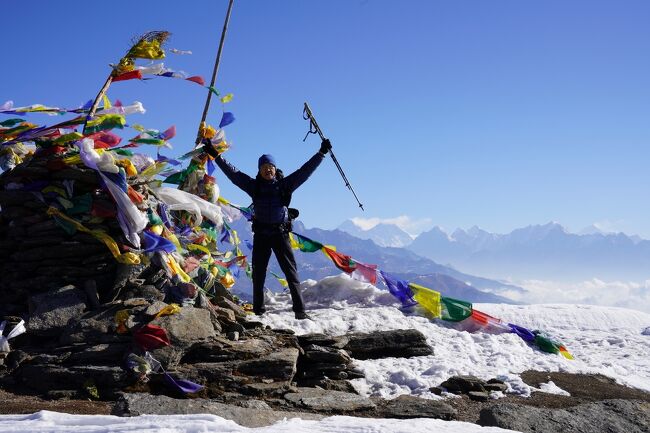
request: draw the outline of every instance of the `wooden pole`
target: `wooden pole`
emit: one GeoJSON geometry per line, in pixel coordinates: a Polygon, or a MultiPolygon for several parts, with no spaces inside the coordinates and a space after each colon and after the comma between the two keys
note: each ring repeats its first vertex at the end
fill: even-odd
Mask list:
{"type": "Polygon", "coordinates": [[[113,74],[111,73],[93,102],[89,112],[84,123],[83,132],[81,132],[85,135],[87,123],[93,118],[98,107],[100,101],[106,93],[112,82],[113,78],[113,74]]]}
{"type": "MultiPolygon", "coordinates": [[[[214,88],[224,44],[232,8],[234,0],[230,0],[223,28],[213,71],[210,84],[210,88],[214,88]]],[[[207,96],[199,127],[195,144],[195,147],[200,144],[201,140],[200,130],[206,120],[211,101],[212,94],[212,90],[208,90],[207,96]]]]}

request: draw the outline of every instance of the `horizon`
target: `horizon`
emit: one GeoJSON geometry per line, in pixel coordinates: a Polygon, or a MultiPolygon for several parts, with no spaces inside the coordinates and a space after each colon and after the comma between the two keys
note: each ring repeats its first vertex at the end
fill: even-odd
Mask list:
{"type": "Polygon", "coordinates": [[[421,234],[437,228],[447,235],[452,236],[455,231],[460,230],[467,232],[475,228],[492,234],[501,235],[507,235],[516,230],[534,227],[541,227],[549,225],[560,225],[567,233],[581,236],[595,233],[584,233],[585,231],[593,229],[597,234],[608,235],[617,235],[622,234],[628,237],[644,240],[649,240],[635,233],[628,233],[621,231],[608,231],[604,228],[598,227],[598,222],[578,229],[571,228],[560,222],[552,220],[545,223],[530,223],[524,226],[515,227],[505,232],[496,232],[485,228],[477,224],[466,227],[457,226],[452,229],[437,224],[433,224],[428,228],[420,230],[416,233],[410,232],[404,223],[400,223],[400,217],[382,220],[370,218],[369,219],[357,218],[348,218],[334,228],[339,229],[345,222],[350,221],[358,228],[363,231],[367,231],[371,230],[379,225],[391,225],[396,227],[401,230],[414,239],[421,234]]]}
{"type": "MultiPolygon", "coordinates": [[[[243,171],[253,175],[258,155],[272,152],[286,173],[296,168],[318,149],[319,140],[313,137],[302,143],[308,125],[302,118],[302,103],[308,101],[366,211],[360,211],[329,157],[293,197],[306,225],[331,229],[347,218],[391,219],[403,214],[419,230],[431,220],[443,227],[479,227],[502,234],[535,221],[560,221],[574,231],[595,224],[605,231],[631,233],[650,239],[647,160],[650,155],[650,105],[650,58],[638,55],[650,49],[650,29],[647,25],[650,4],[638,0],[617,4],[590,1],[530,3],[510,2],[409,2],[407,8],[384,0],[356,1],[235,2],[216,87],[223,94],[234,92],[234,100],[225,107],[214,101],[207,121],[217,125],[222,109],[233,112],[237,121],[224,129],[233,146],[224,156],[243,171]]],[[[107,65],[118,60],[132,36],[156,28],[172,31],[171,48],[194,51],[192,55],[169,55],[163,62],[171,68],[209,79],[228,1],[196,1],[175,9],[119,1],[111,8],[76,0],[67,2],[65,10],[53,2],[5,2],[5,33],[17,36],[27,49],[12,49],[12,67],[3,69],[0,82],[0,104],[11,99],[18,106],[40,103],[73,108],[94,97],[110,69],[107,65]],[[78,26],[59,26],[54,39],[28,29],[47,28],[57,18],[93,24],[99,17],[114,30],[80,34],[78,26]],[[129,15],[119,6],[128,4],[129,15]]],[[[162,130],[177,125],[174,149],[161,152],[171,158],[191,149],[207,90],[190,83],[161,79],[117,83],[109,89],[110,100],[141,101],[147,110],[145,116],[132,116],[129,121],[162,130]]],[[[246,206],[251,200],[217,172],[217,181],[225,198],[246,206]]],[[[50,124],[53,118],[30,114],[28,121],[50,124]]],[[[125,130],[125,139],[136,134],[125,130]]],[[[147,154],[156,149],[140,147],[147,154]]]]}

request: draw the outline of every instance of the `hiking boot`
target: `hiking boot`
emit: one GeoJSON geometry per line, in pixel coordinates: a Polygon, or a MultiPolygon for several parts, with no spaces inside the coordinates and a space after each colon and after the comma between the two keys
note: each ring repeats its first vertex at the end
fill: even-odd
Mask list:
{"type": "Polygon", "coordinates": [[[261,309],[259,310],[254,310],[254,314],[257,316],[263,316],[266,311],[265,309],[261,309]]]}
{"type": "Polygon", "coordinates": [[[296,312],[295,314],[295,318],[298,320],[312,320],[312,318],[305,312],[296,312]]]}

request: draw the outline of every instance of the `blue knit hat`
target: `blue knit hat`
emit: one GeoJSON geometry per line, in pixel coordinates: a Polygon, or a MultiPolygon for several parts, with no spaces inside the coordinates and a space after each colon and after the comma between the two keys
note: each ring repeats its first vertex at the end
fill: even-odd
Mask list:
{"type": "Polygon", "coordinates": [[[268,154],[264,154],[259,158],[258,163],[258,169],[262,167],[262,165],[267,164],[267,163],[273,165],[274,167],[278,167],[277,166],[274,159],[272,155],[268,154]]]}

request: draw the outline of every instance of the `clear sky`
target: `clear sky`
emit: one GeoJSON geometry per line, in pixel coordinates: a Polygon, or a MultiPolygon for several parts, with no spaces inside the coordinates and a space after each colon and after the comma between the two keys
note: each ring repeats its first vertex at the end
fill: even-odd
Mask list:
{"type": "MultiPolygon", "coordinates": [[[[494,232],[506,232],[521,226],[557,221],[574,231],[597,222],[602,228],[650,237],[650,171],[650,1],[608,1],[402,0],[236,0],[216,88],[236,95],[227,107],[238,119],[225,130],[234,147],[224,156],[242,170],[254,175],[258,155],[271,152],[285,172],[293,171],[319,148],[319,140],[312,136],[302,143],[308,125],[302,118],[302,103],[308,100],[366,210],[362,213],[329,158],[293,196],[305,225],[332,228],[352,217],[389,219],[407,215],[411,232],[439,225],[449,229],[477,225],[494,232]]],[[[74,107],[95,96],[109,71],[108,64],[119,60],[132,38],[148,30],[165,29],[174,33],[168,47],[194,51],[192,56],[167,55],[166,66],[210,78],[228,0],[168,2],[114,0],[110,2],[2,0],[3,57],[0,72],[0,103],[12,99],[17,106],[35,103],[74,107]]],[[[160,78],[145,82],[132,81],[113,84],[108,95],[126,102],[141,101],[149,112],[128,119],[161,130],[175,123],[179,132],[166,156],[180,156],[192,147],[205,98],[205,89],[185,81],[160,78]]],[[[222,195],[243,205],[251,201],[218,173],[222,195]]],[[[218,125],[223,107],[213,104],[208,120],[218,125]]],[[[30,120],[49,123],[56,119],[45,116],[30,116],[30,120]]]]}

